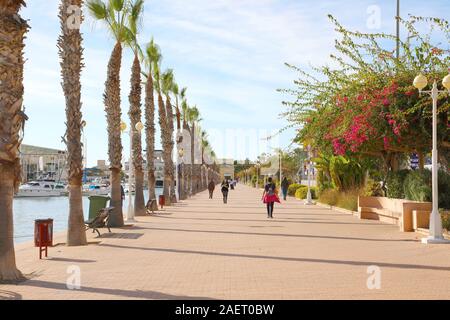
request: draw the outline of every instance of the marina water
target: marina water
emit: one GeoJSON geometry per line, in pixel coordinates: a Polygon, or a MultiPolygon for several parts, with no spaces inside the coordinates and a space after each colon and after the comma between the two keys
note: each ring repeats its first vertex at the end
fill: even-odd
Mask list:
{"type": "MultiPolygon", "coordinates": [[[[68,197],[61,196],[59,197],[33,197],[15,198],[13,206],[14,214],[14,242],[19,243],[33,240],[34,236],[34,221],[37,219],[45,219],[50,218],[54,220],[53,232],[55,233],[67,230],[69,207],[69,201],[68,197]]],[[[85,219],[86,221],[89,214],[89,200],[86,195],[83,199],[83,207],[85,219]]],[[[128,201],[129,197],[127,194],[123,203],[123,212],[125,216],[128,208],[128,201]]],[[[156,188],[156,195],[157,197],[162,194],[163,188],[156,188]]],[[[148,190],[144,190],[145,201],[148,201],[148,190]]]]}

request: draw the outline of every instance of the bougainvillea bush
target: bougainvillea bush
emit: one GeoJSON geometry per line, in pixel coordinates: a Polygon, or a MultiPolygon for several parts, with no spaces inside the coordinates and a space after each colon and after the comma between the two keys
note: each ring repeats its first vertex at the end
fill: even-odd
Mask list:
{"type": "MultiPolygon", "coordinates": [[[[385,34],[368,34],[350,31],[346,29],[330,16],[340,36],[335,46],[339,54],[330,56],[337,62],[338,68],[332,69],[326,66],[313,69],[314,74],[308,73],[294,66],[288,65],[301,75],[295,82],[295,88],[280,91],[294,96],[294,101],[283,102],[289,108],[283,115],[292,123],[299,127],[297,142],[311,144],[316,150],[323,154],[352,157],[379,157],[385,165],[386,170],[397,170],[399,159],[413,153],[417,153],[421,159],[431,151],[431,100],[429,96],[418,92],[412,85],[415,76],[421,73],[427,76],[430,82],[434,79],[438,80],[438,86],[442,89],[441,81],[449,73],[450,61],[450,26],[446,20],[435,18],[411,17],[407,20],[401,20],[403,26],[408,32],[407,40],[400,41],[400,55],[399,60],[391,49],[395,47],[396,36],[385,34]],[[425,35],[417,31],[427,24],[430,33],[425,35]]],[[[438,103],[438,146],[441,164],[449,166],[450,132],[448,122],[448,115],[450,104],[448,95],[441,94],[438,103]]]]}

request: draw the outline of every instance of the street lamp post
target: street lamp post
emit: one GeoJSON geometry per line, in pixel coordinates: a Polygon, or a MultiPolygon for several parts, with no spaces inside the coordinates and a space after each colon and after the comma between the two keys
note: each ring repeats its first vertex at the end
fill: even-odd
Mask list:
{"type": "MultiPolygon", "coordinates": [[[[176,179],[177,189],[176,187],[177,195],[177,199],[180,200],[181,198],[181,194],[182,194],[184,194],[184,183],[183,178],[184,178],[183,176],[180,180],[180,170],[183,163],[184,151],[183,147],[178,150],[177,166],[176,167],[176,179]]],[[[181,175],[183,174],[183,170],[181,170],[181,175]]],[[[183,195],[183,197],[184,199],[184,195],[183,195]]]]}
{"type": "Polygon", "coordinates": [[[279,158],[279,180],[281,186],[282,176],[282,153],[280,149],[279,158]]]}
{"type": "Polygon", "coordinates": [[[427,86],[428,82],[427,78],[424,75],[420,74],[414,79],[413,85],[418,89],[420,93],[426,93],[430,95],[433,101],[432,112],[432,211],[430,217],[429,236],[422,239],[422,243],[428,244],[429,243],[445,243],[450,242],[444,239],[442,229],[442,222],[438,206],[438,161],[437,138],[437,102],[439,93],[450,92],[450,74],[445,77],[442,82],[443,86],[448,90],[438,90],[437,83],[435,79],[431,90],[423,91],[423,89],[427,86]]]}
{"type": "MultiPolygon", "coordinates": [[[[133,151],[132,146],[134,133],[140,134],[144,126],[141,122],[137,122],[134,128],[130,127],[130,129],[127,133],[129,134],[130,138],[130,153],[129,157],[128,178],[128,207],[126,219],[127,222],[136,222],[134,218],[135,214],[134,207],[132,201],[132,187],[134,174],[133,157],[133,151]]],[[[122,122],[121,127],[122,132],[126,132],[125,131],[127,127],[126,123],[122,122]]]]}
{"type": "Polygon", "coordinates": [[[312,146],[308,145],[308,166],[307,170],[308,178],[308,186],[307,197],[305,203],[307,205],[311,205],[313,204],[311,192],[311,171],[312,167],[311,154],[311,147],[312,146]]]}

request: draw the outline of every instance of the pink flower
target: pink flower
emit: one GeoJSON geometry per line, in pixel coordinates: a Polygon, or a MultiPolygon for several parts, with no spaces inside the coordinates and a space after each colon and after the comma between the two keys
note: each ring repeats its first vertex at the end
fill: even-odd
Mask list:
{"type": "Polygon", "coordinates": [[[384,144],[384,148],[386,151],[389,147],[389,138],[385,136],[383,139],[384,144]]]}
{"type": "Polygon", "coordinates": [[[390,104],[389,98],[388,100],[386,97],[383,101],[383,105],[385,106],[389,106],[390,104]]]}

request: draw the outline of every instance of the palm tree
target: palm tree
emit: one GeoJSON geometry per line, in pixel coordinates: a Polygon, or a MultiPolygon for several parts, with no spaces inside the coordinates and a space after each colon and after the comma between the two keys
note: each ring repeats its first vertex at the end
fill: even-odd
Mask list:
{"type": "Polygon", "coordinates": [[[130,12],[128,17],[129,21],[130,37],[127,42],[134,54],[134,60],[132,65],[131,80],[131,88],[129,96],[129,101],[130,105],[129,114],[131,125],[130,129],[132,154],[132,164],[134,169],[135,185],[135,196],[134,200],[135,216],[142,216],[146,215],[146,212],[143,188],[144,177],[141,136],[140,131],[136,130],[136,126],[141,120],[141,94],[142,90],[141,85],[141,69],[139,57],[143,55],[137,41],[137,36],[139,31],[140,21],[142,17],[144,0],[136,0],[130,4],[130,12]]]}
{"type": "Polygon", "coordinates": [[[170,139],[167,118],[166,111],[162,95],[162,82],[161,78],[159,60],[157,64],[156,62],[153,67],[154,81],[154,85],[156,90],[158,94],[158,104],[159,122],[161,133],[161,137],[163,148],[164,175],[163,192],[165,199],[166,205],[171,205],[170,188],[171,181],[170,170],[170,165],[171,155],[168,146],[170,139]]]}
{"type": "Polygon", "coordinates": [[[20,167],[19,150],[22,138],[24,123],[27,118],[23,111],[22,105],[24,92],[23,81],[24,58],[23,60],[24,36],[28,29],[28,23],[20,17],[19,11],[26,3],[21,0],[2,0],[0,4],[0,34],[2,35],[0,43],[0,80],[2,88],[0,92],[0,145],[0,282],[22,280],[23,276],[16,266],[13,236],[13,196],[20,182],[20,167]]]}
{"type": "Polygon", "coordinates": [[[148,177],[149,199],[156,199],[155,188],[154,147],[155,149],[155,131],[154,118],[155,112],[154,89],[152,66],[158,65],[161,59],[160,50],[153,40],[147,45],[146,50],[145,63],[148,69],[148,73],[143,75],[147,78],[145,89],[146,96],[145,100],[146,138],[146,153],[148,177]]]}
{"type": "Polygon", "coordinates": [[[82,200],[82,188],[83,162],[81,136],[82,125],[81,100],[81,85],[80,78],[83,65],[82,60],[82,37],[79,28],[70,28],[68,21],[70,18],[69,7],[74,5],[81,8],[83,0],[62,0],[59,9],[59,15],[61,27],[61,34],[58,40],[58,44],[61,68],[62,86],[64,92],[66,104],[66,116],[67,120],[66,125],[65,141],[67,148],[68,155],[67,159],[68,163],[69,207],[69,213],[67,239],[67,246],[78,246],[87,244],[84,220],[82,200]]]}
{"type": "Polygon", "coordinates": [[[112,35],[116,43],[110,57],[107,72],[107,79],[105,83],[104,101],[107,121],[108,139],[108,152],[110,164],[111,176],[111,205],[114,209],[109,221],[109,226],[114,227],[120,227],[124,225],[122,208],[121,189],[122,148],[120,127],[121,119],[120,73],[122,58],[122,46],[130,37],[131,31],[127,26],[130,9],[129,3],[124,0],[88,0],[87,4],[89,11],[94,18],[105,23],[112,35]]]}
{"type": "Polygon", "coordinates": [[[173,118],[174,120],[173,110],[170,98],[170,94],[172,91],[174,80],[173,69],[168,69],[162,76],[162,91],[166,98],[166,111],[167,133],[167,139],[165,142],[164,149],[165,147],[168,157],[168,162],[164,164],[166,168],[167,165],[167,172],[170,178],[170,192],[171,202],[176,202],[175,185],[175,167],[173,161],[173,154],[174,144],[173,135],[174,129],[173,118]]]}

